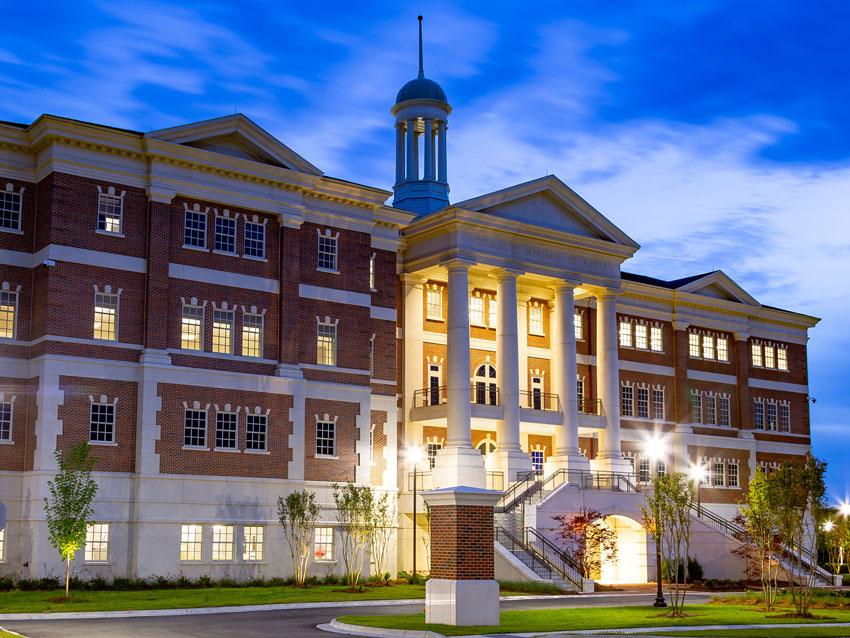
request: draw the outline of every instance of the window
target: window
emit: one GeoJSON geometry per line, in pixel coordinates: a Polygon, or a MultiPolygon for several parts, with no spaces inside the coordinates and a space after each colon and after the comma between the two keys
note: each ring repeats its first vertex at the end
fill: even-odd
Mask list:
{"type": "Polygon", "coordinates": [[[244,526],[243,531],[243,552],[242,559],[247,562],[254,561],[263,561],[263,550],[264,528],[261,526],[244,526]]]}
{"type": "Polygon", "coordinates": [[[490,328],[496,330],[498,323],[498,306],[496,300],[491,297],[488,303],[489,317],[488,319],[490,328]]]}
{"type": "Polygon", "coordinates": [[[717,355],[717,360],[724,362],[729,362],[728,342],[728,338],[719,336],[716,341],[717,355]]]}
{"type": "Polygon", "coordinates": [[[232,352],[235,312],[234,310],[220,309],[214,309],[213,317],[212,349],[214,353],[231,354],[232,352]]]}
{"type": "Polygon", "coordinates": [[[214,251],[235,255],[236,253],[236,218],[224,217],[216,215],[214,226],[214,251]]]}
{"type": "Polygon", "coordinates": [[[98,207],[97,230],[108,233],[119,234],[123,233],[123,197],[115,194],[115,189],[111,186],[106,193],[99,191],[98,202],[98,207]]]}
{"type": "Polygon", "coordinates": [[[212,561],[233,561],[233,555],[234,525],[213,524],[212,529],[212,561]]]}
{"type": "Polygon", "coordinates": [[[197,205],[194,210],[186,209],[184,219],[184,246],[206,249],[207,220],[206,212],[201,212],[197,205]]]}
{"type": "Polygon", "coordinates": [[[699,391],[691,390],[690,398],[691,414],[691,422],[698,423],[702,422],[702,397],[699,391]]]}
{"type": "Polygon", "coordinates": [[[334,531],[332,527],[316,527],[314,531],[314,560],[319,561],[334,561],[334,531]]]}
{"type": "Polygon", "coordinates": [[[777,431],[777,404],[774,402],[768,402],[767,407],[767,429],[773,431],[777,431]]]}
{"type": "Polygon", "coordinates": [[[268,418],[267,415],[253,414],[248,414],[246,420],[246,450],[261,451],[267,451],[268,418]]]}
{"type": "Polygon", "coordinates": [[[727,473],[727,487],[734,488],[739,488],[739,469],[737,463],[727,463],[726,467],[727,473]]]}
{"type": "Polygon", "coordinates": [[[776,349],[777,361],[777,369],[784,371],[788,371],[788,367],[787,350],[781,347],[776,349]]]}
{"type": "Polygon", "coordinates": [[[18,292],[13,292],[6,290],[0,291],[0,337],[5,338],[14,339],[16,335],[16,320],[18,296],[18,292]]]}
{"type": "Polygon", "coordinates": [[[441,367],[436,364],[429,364],[428,381],[428,392],[427,405],[439,405],[441,402],[441,367]]]}
{"type": "Polygon", "coordinates": [[[716,413],[716,396],[710,393],[704,400],[704,413],[705,417],[704,422],[707,424],[717,424],[716,413]]]}
{"type": "Polygon", "coordinates": [[[763,367],[762,348],[761,344],[753,343],[751,347],[752,357],[752,365],[756,367],[763,367]]]}
{"type": "Polygon", "coordinates": [[[194,524],[185,525],[181,526],[180,561],[200,561],[202,558],[202,526],[194,524]]]}
{"type": "Polygon", "coordinates": [[[752,366],[757,367],[761,367],[769,369],[776,369],[784,371],[789,371],[787,349],[784,345],[769,343],[756,342],[751,345],[752,366]]]}
{"type": "Polygon", "coordinates": [[[496,382],[496,368],[487,362],[477,368],[473,379],[474,397],[474,403],[488,405],[499,405],[498,388],[496,382]]]}
{"type": "Polygon", "coordinates": [[[579,341],[583,339],[583,314],[579,312],[574,312],[574,331],[575,339],[579,341]]]}
{"type": "Polygon", "coordinates": [[[430,442],[432,443],[427,443],[426,447],[427,457],[429,462],[429,466],[432,471],[434,468],[437,454],[442,448],[442,443],[430,442]]]}
{"type": "Polygon", "coordinates": [[[202,306],[184,305],[182,309],[181,336],[181,348],[189,350],[203,350],[203,328],[204,310],[202,306]]]}
{"type": "Polygon", "coordinates": [[[220,449],[237,449],[237,422],[238,414],[230,412],[216,412],[215,448],[220,449]]]}
{"type": "Polygon", "coordinates": [[[712,335],[702,335],[702,355],[704,359],[715,359],[715,355],[714,338],[712,335]]]}
{"type": "Polygon", "coordinates": [[[577,400],[578,410],[580,412],[584,412],[586,411],[584,391],[584,381],[582,377],[578,377],[576,381],[577,400]]]}
{"type": "Polygon", "coordinates": [[[532,450],[530,454],[531,460],[532,468],[535,472],[539,473],[543,471],[544,461],[544,450],[532,450]]]}
{"type": "Polygon", "coordinates": [[[639,465],[638,480],[642,483],[649,483],[651,479],[651,474],[650,463],[649,459],[640,458],[639,465]]]}
{"type": "Polygon", "coordinates": [[[471,297],[469,300],[469,319],[471,324],[477,326],[484,326],[484,299],[480,297],[471,297]]]}
{"type": "Polygon", "coordinates": [[[376,259],[376,255],[377,254],[373,253],[370,258],[369,263],[369,287],[372,292],[376,291],[376,287],[375,282],[376,282],[375,273],[376,259]]]}
{"type": "Polygon", "coordinates": [[[428,320],[443,321],[443,297],[441,288],[429,288],[426,293],[427,317],[428,320]]]}
{"type": "Polygon", "coordinates": [[[242,341],[242,355],[250,357],[263,357],[263,341],[264,319],[263,315],[259,314],[244,313],[243,318],[242,341]]]}
{"type": "Polygon", "coordinates": [[[95,523],[87,526],[86,531],[86,538],[84,550],[84,558],[85,562],[108,562],[109,524],[103,523],[95,523]]]}
{"type": "Polygon", "coordinates": [[[665,409],[664,388],[653,388],[652,392],[653,410],[653,418],[657,420],[664,420],[665,416],[665,409]]]}
{"type": "Polygon", "coordinates": [[[775,368],[775,347],[766,345],[764,347],[764,366],[767,368],[775,368]]]}
{"type": "Polygon", "coordinates": [[[722,426],[731,426],[730,399],[729,395],[720,395],[718,398],[718,424],[722,426]]]}
{"type": "Polygon", "coordinates": [[[765,425],[765,416],[764,401],[757,399],[755,402],[755,428],[763,430],[765,425]]]}
{"type": "Polygon", "coordinates": [[[537,410],[543,409],[543,379],[539,376],[533,376],[531,379],[531,408],[537,410]]]}
{"type": "Polygon", "coordinates": [[[779,428],[778,428],[780,432],[790,432],[790,404],[786,403],[780,403],[779,406],[779,428]]]}
{"type": "Polygon", "coordinates": [[[651,326],[650,331],[650,346],[652,351],[659,352],[663,351],[663,345],[662,328],[659,326],[651,326]]]}
{"type": "Polygon", "coordinates": [[[336,366],[336,324],[326,323],[321,322],[317,324],[317,364],[321,365],[332,366],[336,366]]]}
{"type": "Polygon", "coordinates": [[[662,460],[658,460],[656,463],[656,475],[659,477],[666,475],[666,461],[662,460]]]}
{"type": "Polygon", "coordinates": [[[94,339],[110,340],[114,341],[117,340],[117,325],[119,301],[119,296],[116,294],[102,293],[97,292],[95,295],[95,300],[93,334],[94,339]]]}
{"type": "Polygon", "coordinates": [[[0,441],[12,441],[12,416],[13,404],[9,401],[0,402],[0,441]]]}
{"type": "Polygon", "coordinates": [[[637,402],[637,417],[642,418],[649,418],[649,389],[646,387],[638,387],[636,392],[637,402]]]}
{"type": "Polygon", "coordinates": [[[635,324],[634,328],[635,340],[635,347],[638,349],[648,349],[649,346],[648,341],[648,332],[646,324],[635,324]]]}
{"type": "Polygon", "coordinates": [[[329,421],[318,421],[316,425],[316,456],[336,457],[336,450],[335,446],[336,440],[336,426],[335,422],[329,421]]]}
{"type": "Polygon", "coordinates": [[[191,409],[186,409],[184,415],[184,446],[189,447],[206,447],[207,419],[207,413],[205,410],[191,409]]]}
{"type": "Polygon", "coordinates": [[[622,416],[634,416],[633,399],[633,386],[625,384],[621,386],[621,412],[622,416]]]}
{"type": "Polygon", "coordinates": [[[714,462],[712,465],[712,487],[723,487],[725,483],[724,480],[724,472],[725,466],[723,462],[714,462]]]}
{"type": "Polygon", "coordinates": [[[625,320],[621,320],[619,324],[619,345],[622,347],[633,347],[632,332],[632,322],[625,320]]]}
{"type": "Polygon", "coordinates": [[[539,305],[531,305],[529,308],[529,333],[538,336],[544,336],[544,328],[543,307],[539,305]]]}
{"type": "Polygon", "coordinates": [[[89,441],[93,443],[111,443],[115,442],[115,404],[96,403],[92,403],[90,409],[90,430],[89,441]]]}
{"type": "Polygon", "coordinates": [[[4,230],[21,231],[22,201],[22,191],[18,193],[13,192],[13,184],[7,183],[5,191],[0,191],[0,229],[4,230]]]}
{"type": "Polygon", "coordinates": [[[320,233],[318,237],[318,244],[317,267],[320,271],[338,272],[338,234],[331,236],[330,230],[326,230],[324,235],[320,233]]]}
{"type": "Polygon", "coordinates": [[[266,229],[265,224],[254,221],[246,221],[245,226],[244,249],[244,256],[260,259],[265,259],[266,247],[265,231],[266,229]]]}
{"type": "Polygon", "coordinates": [[[689,335],[689,356],[693,358],[699,358],[701,353],[700,346],[700,336],[698,333],[690,332],[689,335]]]}
{"type": "Polygon", "coordinates": [[[5,529],[0,529],[0,563],[5,562],[5,529]]]}

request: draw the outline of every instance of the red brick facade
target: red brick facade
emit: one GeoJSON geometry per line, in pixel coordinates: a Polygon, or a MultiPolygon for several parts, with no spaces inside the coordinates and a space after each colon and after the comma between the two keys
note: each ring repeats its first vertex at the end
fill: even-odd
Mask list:
{"type": "Polygon", "coordinates": [[[433,505],[431,509],[430,527],[431,533],[431,569],[430,574],[432,578],[456,580],[488,580],[494,578],[493,508],[489,506],[449,505],[433,505]]]}

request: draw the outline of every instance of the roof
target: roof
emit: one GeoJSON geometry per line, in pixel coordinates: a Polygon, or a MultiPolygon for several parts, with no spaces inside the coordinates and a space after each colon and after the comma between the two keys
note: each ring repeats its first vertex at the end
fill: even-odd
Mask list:
{"type": "Polygon", "coordinates": [[[410,100],[427,99],[435,100],[443,102],[447,102],[447,97],[445,92],[438,83],[423,76],[420,76],[406,83],[397,94],[396,103],[397,104],[410,100]]]}
{"type": "Polygon", "coordinates": [[[621,271],[621,278],[628,281],[661,287],[674,290],[719,271],[711,271],[704,273],[690,276],[669,281],[643,275],[621,271]]]}

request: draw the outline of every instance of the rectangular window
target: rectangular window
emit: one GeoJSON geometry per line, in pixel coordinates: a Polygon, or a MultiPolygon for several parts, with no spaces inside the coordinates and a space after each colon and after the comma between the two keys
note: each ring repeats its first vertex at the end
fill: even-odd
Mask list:
{"type": "Polygon", "coordinates": [[[779,432],[790,432],[790,404],[786,403],[780,403],[779,406],[779,432]]]}
{"type": "Polygon", "coordinates": [[[777,431],[777,404],[773,402],[769,402],[767,405],[767,429],[771,431],[777,431]]]}
{"type": "Polygon", "coordinates": [[[641,458],[639,462],[639,474],[638,478],[641,483],[649,483],[651,479],[651,467],[649,459],[641,458]]]}
{"type": "Polygon", "coordinates": [[[739,469],[737,463],[730,463],[726,465],[727,473],[727,487],[734,488],[739,488],[739,469]]]}
{"type": "Polygon", "coordinates": [[[584,412],[588,409],[585,404],[584,387],[584,382],[583,378],[578,377],[576,381],[577,395],[577,400],[578,408],[579,412],[584,412]]]}
{"type": "Polygon", "coordinates": [[[247,562],[258,561],[263,561],[263,555],[264,528],[260,526],[243,526],[243,552],[242,559],[247,562]]]}
{"type": "Polygon", "coordinates": [[[184,246],[199,248],[206,248],[207,221],[206,213],[198,211],[186,210],[184,220],[184,246]]]}
{"type": "Polygon", "coordinates": [[[0,441],[12,441],[12,412],[13,406],[12,402],[6,401],[0,403],[0,441]]]}
{"type": "Polygon", "coordinates": [[[207,432],[207,412],[203,410],[186,409],[184,415],[184,446],[191,447],[207,447],[207,442],[206,436],[207,432]]]}
{"type": "Polygon", "coordinates": [[[337,333],[335,324],[317,323],[317,364],[321,365],[332,366],[336,366],[336,335],[337,333]]]}
{"type": "Polygon", "coordinates": [[[213,316],[212,350],[216,353],[230,354],[232,353],[235,312],[234,310],[214,309],[213,316]]]}
{"type": "Polygon", "coordinates": [[[778,369],[784,371],[788,371],[788,366],[787,349],[780,347],[776,348],[777,361],[777,365],[778,369]]]}
{"type": "Polygon", "coordinates": [[[722,426],[731,426],[730,401],[730,397],[727,395],[720,395],[718,398],[718,424],[722,426]]]}
{"type": "Polygon", "coordinates": [[[265,259],[266,253],[266,228],[265,224],[246,221],[245,226],[244,251],[245,256],[261,259],[265,259]]]}
{"type": "Polygon", "coordinates": [[[714,337],[711,335],[702,335],[702,355],[704,359],[714,359],[715,357],[714,337]]]}
{"type": "Polygon", "coordinates": [[[237,414],[226,412],[216,412],[215,448],[222,449],[237,449],[237,414]]]}
{"type": "Polygon", "coordinates": [[[235,255],[236,253],[236,219],[234,218],[216,216],[214,226],[214,251],[235,255]]]}
{"type": "Polygon", "coordinates": [[[111,443],[115,442],[115,404],[92,403],[90,407],[90,432],[89,441],[95,443],[111,443]]]}
{"type": "Polygon", "coordinates": [[[16,335],[16,321],[18,297],[18,293],[9,291],[0,291],[0,338],[5,338],[14,339],[16,335]]]}
{"type": "Polygon", "coordinates": [[[498,305],[495,299],[491,298],[488,303],[489,321],[489,327],[492,329],[496,329],[498,324],[498,305]]]}
{"type": "Polygon", "coordinates": [[[717,351],[717,360],[724,362],[729,362],[728,339],[725,337],[717,337],[716,343],[717,351]]]}
{"type": "Polygon", "coordinates": [[[648,332],[646,324],[637,324],[634,326],[635,336],[635,347],[639,349],[649,349],[648,338],[648,332]]]}
{"type": "Polygon", "coordinates": [[[8,190],[8,185],[6,190],[0,192],[0,229],[16,231],[21,231],[22,199],[22,195],[8,190]]]}
{"type": "Polygon", "coordinates": [[[763,430],[765,425],[765,415],[764,402],[760,400],[755,400],[755,428],[763,430]]]}
{"type": "Polygon", "coordinates": [[[531,305],[529,308],[529,334],[537,336],[544,336],[544,328],[543,307],[539,305],[531,305]]]}
{"type": "Polygon", "coordinates": [[[539,473],[543,471],[544,463],[544,454],[543,450],[532,450],[530,455],[531,457],[532,468],[534,471],[539,473]]]}
{"type": "Polygon", "coordinates": [[[761,344],[754,343],[751,347],[752,359],[752,365],[756,367],[763,367],[762,349],[761,344]]]}
{"type": "Polygon", "coordinates": [[[317,267],[320,270],[334,272],[338,272],[338,237],[320,234],[318,238],[318,244],[317,267]]]}
{"type": "Polygon", "coordinates": [[[332,527],[316,527],[314,530],[314,560],[319,561],[334,561],[334,531],[332,527]]]}
{"type": "Polygon", "coordinates": [[[724,462],[714,462],[712,465],[712,487],[724,487],[724,462]]]}
{"type": "Polygon", "coordinates": [[[713,425],[717,423],[716,414],[716,396],[712,395],[707,395],[704,400],[704,409],[705,419],[704,423],[713,425]]]}
{"type": "Polygon", "coordinates": [[[577,311],[574,315],[574,329],[575,339],[578,341],[583,340],[583,314],[577,311]]]}
{"type": "Polygon", "coordinates": [[[483,298],[477,297],[470,297],[469,302],[469,316],[470,324],[476,326],[484,326],[484,302],[483,298]]]}
{"type": "Polygon", "coordinates": [[[433,289],[429,288],[426,293],[427,319],[438,321],[443,321],[443,300],[442,289],[440,288],[433,289]]]}
{"type": "Polygon", "coordinates": [[[693,358],[698,358],[701,356],[700,341],[700,334],[692,332],[689,335],[689,356],[693,358]]]}
{"type": "Polygon", "coordinates": [[[122,197],[105,193],[99,193],[98,202],[98,211],[97,230],[104,232],[118,234],[122,234],[123,201],[122,197]]]}
{"type": "Polygon", "coordinates": [[[428,443],[426,447],[427,455],[428,460],[430,469],[433,470],[434,468],[437,454],[442,448],[442,443],[428,443]]]}
{"type": "Polygon", "coordinates": [[[252,414],[248,414],[246,420],[246,450],[263,451],[267,451],[268,421],[267,415],[252,414]]]}
{"type": "Polygon", "coordinates": [[[181,336],[181,348],[188,350],[203,350],[203,329],[204,311],[203,307],[199,306],[184,305],[182,309],[181,336]]]}
{"type": "Polygon", "coordinates": [[[263,345],[264,317],[260,314],[243,313],[243,318],[242,341],[242,355],[250,357],[263,357],[263,345]]]}
{"type": "Polygon", "coordinates": [[[633,387],[630,385],[621,385],[621,412],[622,416],[633,416],[634,412],[633,403],[633,387]]]}
{"type": "Polygon", "coordinates": [[[772,369],[776,367],[775,358],[775,348],[772,346],[764,345],[764,367],[772,369]]]}
{"type": "Polygon", "coordinates": [[[211,557],[213,561],[233,561],[234,526],[230,525],[214,524],[212,527],[212,555],[211,557]]]}
{"type": "Polygon", "coordinates": [[[653,418],[656,420],[665,420],[665,407],[664,392],[663,388],[654,388],[652,392],[653,406],[653,418]]]}
{"type": "Polygon", "coordinates": [[[376,281],[375,274],[376,258],[376,254],[373,253],[370,258],[369,263],[369,285],[370,291],[376,291],[376,287],[375,283],[376,281]]]}
{"type": "Polygon", "coordinates": [[[691,422],[696,423],[702,423],[702,396],[698,391],[692,390],[690,394],[691,422]]]}
{"type": "Polygon", "coordinates": [[[93,337],[95,339],[109,340],[113,341],[117,340],[117,326],[119,302],[119,297],[117,294],[95,293],[95,299],[93,337]]]}
{"type": "Polygon", "coordinates": [[[85,562],[99,562],[103,563],[108,562],[109,530],[109,524],[103,523],[95,523],[87,526],[86,531],[86,538],[84,552],[84,558],[85,562]]]}
{"type": "Polygon", "coordinates": [[[662,460],[658,460],[656,463],[656,474],[659,478],[666,475],[666,461],[662,460]]]}
{"type": "Polygon", "coordinates": [[[336,457],[336,424],[333,422],[318,421],[316,425],[316,456],[336,457]]]}
{"type": "Polygon", "coordinates": [[[649,389],[645,387],[638,387],[636,392],[637,402],[637,417],[642,418],[649,418],[649,389]]]}
{"type": "Polygon", "coordinates": [[[619,324],[619,345],[622,347],[633,347],[632,332],[632,323],[622,319],[619,324]]]}
{"type": "Polygon", "coordinates": [[[200,561],[202,558],[202,526],[194,524],[185,524],[181,526],[180,557],[180,561],[200,561]]]}
{"type": "Polygon", "coordinates": [[[663,352],[663,345],[662,328],[659,326],[651,326],[650,331],[650,342],[651,350],[657,352],[663,352]]]}

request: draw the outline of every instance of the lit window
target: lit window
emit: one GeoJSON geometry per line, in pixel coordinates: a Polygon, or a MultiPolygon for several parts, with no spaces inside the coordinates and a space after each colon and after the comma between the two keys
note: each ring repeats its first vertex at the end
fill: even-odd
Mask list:
{"type": "Polygon", "coordinates": [[[471,325],[480,326],[484,325],[484,300],[479,297],[471,297],[469,300],[469,318],[471,325]]]}
{"type": "Polygon", "coordinates": [[[774,402],[769,402],[767,405],[767,429],[771,431],[777,431],[777,404],[774,402]]]}
{"type": "Polygon", "coordinates": [[[437,453],[442,449],[442,443],[428,443],[426,447],[426,451],[430,469],[433,470],[435,465],[437,453]]]}
{"type": "Polygon", "coordinates": [[[779,432],[790,432],[790,404],[786,403],[780,403],[779,406],[779,432]]]}
{"type": "Polygon", "coordinates": [[[376,255],[377,254],[373,253],[370,258],[369,263],[369,286],[371,291],[376,291],[376,278],[375,274],[376,260],[376,255]]]}
{"type": "Polygon", "coordinates": [[[180,561],[200,561],[202,558],[202,526],[194,524],[185,525],[181,526],[180,561]]]}
{"type": "Polygon", "coordinates": [[[198,306],[184,305],[182,309],[181,336],[181,348],[189,350],[203,350],[203,325],[204,311],[203,307],[198,306]]]}
{"type": "Polygon", "coordinates": [[[577,311],[574,315],[574,334],[576,340],[583,340],[583,314],[577,311]]]}
{"type": "Polygon", "coordinates": [[[759,399],[755,399],[755,422],[754,427],[757,429],[763,430],[765,426],[765,415],[764,402],[759,399]]]}
{"type": "Polygon", "coordinates": [[[659,478],[666,475],[666,461],[662,460],[658,460],[656,463],[656,474],[659,478]]]}
{"type": "Polygon", "coordinates": [[[237,449],[237,414],[228,412],[216,412],[215,448],[220,449],[237,449]]]}
{"type": "Polygon", "coordinates": [[[639,462],[639,474],[638,478],[641,483],[649,483],[651,480],[651,467],[649,459],[645,459],[641,458],[639,462]]]}
{"type": "Polygon", "coordinates": [[[727,487],[734,488],[739,488],[739,469],[737,463],[730,463],[726,465],[727,473],[727,487]]]}
{"type": "Polygon", "coordinates": [[[248,414],[246,422],[246,450],[267,451],[268,419],[267,415],[253,414],[248,414]]]}
{"type": "Polygon", "coordinates": [[[626,320],[621,320],[619,324],[619,341],[621,347],[633,347],[632,330],[632,323],[626,320]]]}
{"type": "Polygon", "coordinates": [[[642,418],[649,418],[649,389],[645,387],[638,387],[636,392],[637,402],[637,417],[642,418]]]}
{"type": "Polygon", "coordinates": [[[498,324],[498,307],[497,303],[495,299],[491,298],[489,301],[488,311],[489,309],[489,327],[492,329],[496,329],[498,324]]]}
{"type": "Polygon", "coordinates": [[[9,401],[0,402],[0,441],[12,441],[12,418],[13,404],[9,401]]]}
{"type": "Polygon", "coordinates": [[[654,388],[652,392],[653,404],[653,418],[657,420],[664,420],[665,416],[665,407],[664,392],[663,388],[654,388]]]}
{"type": "Polygon", "coordinates": [[[725,467],[723,462],[714,462],[712,465],[712,487],[724,487],[724,471],[725,467]]]}
{"type": "Polygon", "coordinates": [[[18,292],[5,291],[0,291],[0,337],[12,339],[16,337],[16,321],[18,297],[18,292]]]}
{"type": "Polygon", "coordinates": [[[698,358],[701,356],[700,341],[700,334],[693,332],[689,332],[689,356],[693,358],[698,358]]]}
{"type": "Polygon", "coordinates": [[[784,371],[788,371],[788,366],[787,349],[780,347],[776,348],[777,361],[777,365],[778,369],[784,371]]]}
{"type": "Polygon", "coordinates": [[[752,356],[752,365],[756,367],[763,367],[762,348],[761,344],[753,343],[751,348],[752,356]]]}
{"type": "Polygon", "coordinates": [[[543,471],[544,461],[544,450],[532,450],[530,455],[533,470],[538,473],[543,471]]]}
{"type": "Polygon", "coordinates": [[[646,324],[637,324],[634,326],[635,338],[635,347],[639,349],[648,349],[648,332],[646,324]]]}
{"type": "Polygon", "coordinates": [[[707,395],[704,400],[704,405],[705,423],[713,425],[717,423],[716,416],[716,397],[713,395],[707,395]]]}
{"type": "Polygon", "coordinates": [[[318,421],[316,425],[316,456],[336,457],[336,424],[331,421],[318,421]]]}
{"type": "Polygon", "coordinates": [[[704,359],[715,359],[714,337],[710,335],[703,335],[702,340],[702,355],[704,359]]]}
{"type": "Polygon", "coordinates": [[[633,386],[625,384],[621,386],[621,414],[624,416],[633,416],[634,412],[633,403],[633,386]]]}
{"type": "Polygon", "coordinates": [[[117,325],[119,298],[118,294],[96,293],[95,300],[93,334],[93,338],[105,340],[117,340],[117,325]]]}
{"type": "Polygon", "coordinates": [[[214,309],[213,316],[212,350],[216,353],[231,354],[233,341],[232,337],[234,329],[235,311],[222,309],[214,309]]]}
{"type": "Polygon", "coordinates": [[[6,558],[5,557],[5,529],[0,529],[0,563],[5,562],[6,558]]]}
{"type": "Polygon", "coordinates": [[[775,347],[766,345],[764,347],[764,367],[769,368],[776,368],[775,359],[775,347]]]}
{"type": "Polygon", "coordinates": [[[337,333],[336,324],[324,323],[317,323],[317,364],[321,365],[332,366],[336,366],[336,337],[337,333]]]}
{"type": "Polygon", "coordinates": [[[214,251],[236,255],[236,219],[227,217],[215,216],[214,231],[214,251]]]}
{"type": "Polygon", "coordinates": [[[442,321],[443,319],[443,299],[442,290],[439,288],[429,288],[427,291],[427,319],[431,320],[442,321]]]}
{"type": "Polygon", "coordinates": [[[87,526],[86,531],[86,538],[84,552],[84,558],[85,562],[108,562],[109,528],[109,524],[103,523],[95,523],[87,526]]]}
{"type": "Polygon", "coordinates": [[[319,561],[334,561],[334,530],[330,527],[316,527],[314,530],[314,560],[319,561]]]}
{"type": "Polygon", "coordinates": [[[114,404],[92,403],[90,409],[90,430],[89,441],[93,443],[113,443],[115,440],[115,418],[116,416],[114,404]]]}
{"type": "Polygon", "coordinates": [[[207,419],[207,414],[205,410],[186,409],[184,415],[184,446],[191,447],[206,447],[207,419]]]}
{"type": "Polygon", "coordinates": [[[250,221],[246,221],[245,226],[244,251],[245,256],[261,259],[265,259],[266,245],[265,233],[266,231],[265,224],[250,221]]]}
{"type": "Polygon", "coordinates": [[[244,313],[243,318],[242,343],[242,355],[252,357],[263,357],[263,341],[264,319],[262,314],[256,314],[244,313]]]}
{"type": "Polygon", "coordinates": [[[529,306],[529,333],[538,336],[544,336],[544,328],[543,307],[539,305],[529,306]]]}
{"type": "Polygon", "coordinates": [[[21,231],[22,202],[22,194],[13,192],[13,185],[7,182],[5,191],[0,191],[0,230],[4,230],[21,231]]]}
{"type": "Polygon", "coordinates": [[[334,272],[338,272],[338,235],[331,236],[329,230],[323,235],[319,233],[318,240],[317,269],[325,271],[334,272]]]}
{"type": "Polygon", "coordinates": [[[662,328],[659,326],[652,326],[650,329],[650,346],[652,351],[659,352],[663,351],[663,347],[662,328]]]}
{"type": "Polygon", "coordinates": [[[118,234],[122,234],[123,204],[123,197],[114,194],[114,188],[110,187],[108,193],[100,192],[98,198],[98,212],[97,229],[102,232],[118,234]]]}
{"type": "Polygon", "coordinates": [[[698,423],[702,422],[702,397],[699,391],[691,390],[690,398],[691,414],[691,422],[698,423]]]}
{"type": "Polygon", "coordinates": [[[206,229],[207,220],[206,213],[199,210],[186,210],[184,218],[184,246],[199,248],[206,248],[206,229]]]}
{"type": "Polygon", "coordinates": [[[719,416],[718,423],[722,426],[728,426],[731,424],[730,417],[731,419],[730,408],[730,397],[727,395],[722,395],[718,397],[718,408],[719,416]]]}
{"type": "Polygon", "coordinates": [[[263,561],[263,550],[264,528],[261,526],[244,526],[243,531],[243,561],[263,561]]]}
{"type": "Polygon", "coordinates": [[[216,524],[212,526],[212,555],[211,557],[213,561],[229,561],[233,560],[233,551],[234,529],[234,525],[226,525],[216,524]]]}

